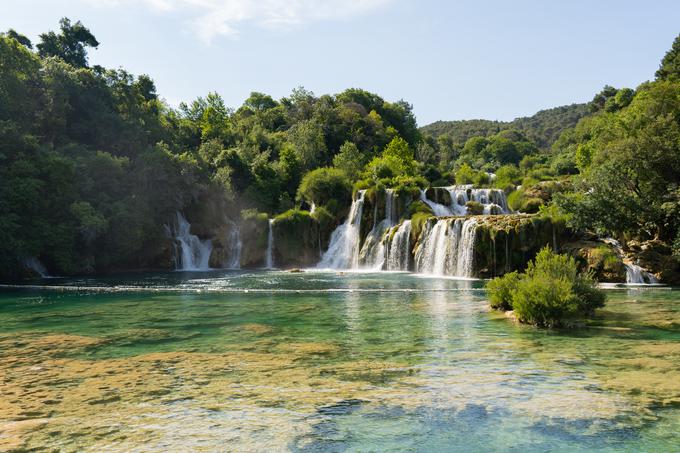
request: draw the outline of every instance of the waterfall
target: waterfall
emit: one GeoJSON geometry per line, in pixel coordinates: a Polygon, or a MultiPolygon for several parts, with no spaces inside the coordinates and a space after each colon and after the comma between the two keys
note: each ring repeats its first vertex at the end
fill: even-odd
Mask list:
{"type": "Polygon", "coordinates": [[[477,189],[470,185],[458,185],[442,188],[450,193],[451,200],[451,205],[448,207],[430,200],[427,198],[425,189],[420,191],[420,200],[427,204],[432,210],[434,215],[438,217],[457,215],[463,216],[469,214],[466,204],[471,201],[477,202],[483,206],[483,214],[488,215],[507,214],[511,212],[507,203],[507,199],[504,191],[500,189],[477,189]]]}
{"type": "Polygon", "coordinates": [[[240,269],[240,263],[242,247],[242,242],[240,236],[240,229],[237,224],[232,222],[232,227],[228,235],[227,239],[229,254],[229,258],[225,264],[228,269],[240,269]]]}
{"type": "MultiPolygon", "coordinates": [[[[385,218],[377,224],[375,220],[378,214],[374,214],[374,226],[367,236],[359,253],[359,261],[363,267],[374,270],[380,270],[384,267],[387,251],[385,243],[386,239],[385,233],[389,231],[394,224],[395,203],[393,189],[386,189],[385,194],[385,218]]],[[[375,212],[377,213],[377,202],[375,212]]]]}
{"type": "Polygon", "coordinates": [[[507,198],[504,191],[500,189],[476,189],[471,185],[458,185],[447,188],[451,196],[452,204],[451,209],[457,215],[463,215],[467,214],[466,202],[473,201],[479,203],[483,206],[483,215],[507,214],[511,212],[507,203],[507,198]]]}
{"type": "Polygon", "coordinates": [[[345,222],[334,230],[331,236],[329,247],[322,257],[318,267],[324,268],[345,269],[358,267],[360,244],[360,228],[364,202],[365,190],[358,191],[357,199],[352,202],[349,214],[345,222]]]}
{"type": "Polygon", "coordinates": [[[389,247],[387,248],[386,267],[387,270],[409,270],[410,262],[410,256],[411,252],[410,248],[411,220],[406,220],[399,225],[394,227],[395,231],[390,230],[391,239],[389,241],[389,247]]]}
{"type": "Polygon", "coordinates": [[[389,222],[390,226],[394,226],[395,220],[396,209],[395,202],[394,193],[393,189],[386,189],[385,194],[386,198],[385,213],[386,211],[385,219],[389,222]]]}
{"type": "Polygon", "coordinates": [[[477,225],[475,219],[447,218],[428,222],[421,236],[420,243],[415,255],[416,266],[417,272],[434,275],[449,275],[463,277],[473,277],[473,270],[474,246],[477,225]]]}
{"type": "Polygon", "coordinates": [[[427,198],[425,190],[421,189],[420,192],[420,200],[427,204],[431,208],[434,215],[438,217],[446,216],[450,216],[454,214],[449,208],[443,205],[430,200],[427,198]]]}
{"type": "Polygon", "coordinates": [[[274,247],[273,228],[274,219],[269,219],[268,226],[268,231],[267,246],[265,258],[265,267],[268,269],[273,269],[274,267],[273,251],[274,247]]]}
{"type": "Polygon", "coordinates": [[[22,262],[25,267],[33,271],[42,278],[50,277],[46,268],[39,260],[38,258],[34,257],[27,257],[22,262]]]}
{"type": "Polygon", "coordinates": [[[602,241],[613,247],[626,268],[626,284],[656,284],[658,281],[653,274],[646,271],[641,267],[628,259],[626,257],[620,242],[612,238],[606,238],[602,241]]]}
{"type": "Polygon", "coordinates": [[[209,270],[209,261],[212,250],[212,240],[200,240],[197,236],[190,233],[190,224],[180,212],[177,212],[175,222],[172,229],[166,226],[166,229],[171,235],[179,246],[179,251],[176,246],[175,261],[176,269],[186,271],[209,270]]]}

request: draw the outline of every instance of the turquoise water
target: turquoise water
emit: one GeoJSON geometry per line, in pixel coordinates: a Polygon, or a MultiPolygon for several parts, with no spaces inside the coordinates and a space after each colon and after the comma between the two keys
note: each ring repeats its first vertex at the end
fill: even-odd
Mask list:
{"type": "Polygon", "coordinates": [[[488,309],[482,282],[420,277],[405,273],[257,272],[218,272],[121,275],[104,279],[51,279],[34,282],[50,288],[0,289],[0,449],[54,448],[64,451],[194,450],[286,451],[680,451],[680,291],[664,288],[608,291],[609,303],[586,328],[571,332],[540,330],[518,324],[488,309]]]}

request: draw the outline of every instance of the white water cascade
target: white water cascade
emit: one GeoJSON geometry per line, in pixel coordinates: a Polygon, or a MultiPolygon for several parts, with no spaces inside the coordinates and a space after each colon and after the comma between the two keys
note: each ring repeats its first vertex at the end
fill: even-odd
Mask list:
{"type": "Polygon", "coordinates": [[[420,196],[420,200],[426,203],[432,210],[434,215],[439,217],[444,216],[465,215],[469,214],[466,204],[471,201],[479,203],[483,206],[483,215],[506,214],[511,212],[507,203],[507,199],[504,191],[499,189],[479,189],[475,188],[471,185],[457,185],[443,188],[449,192],[451,199],[451,205],[447,206],[435,202],[428,199],[425,190],[421,190],[420,196]]]}
{"type": "Polygon", "coordinates": [[[467,219],[457,218],[445,218],[430,222],[426,225],[421,237],[421,243],[415,253],[416,270],[421,273],[435,275],[445,275],[463,277],[473,277],[474,244],[477,224],[474,218],[467,219]]]}
{"type": "Polygon", "coordinates": [[[405,220],[399,225],[393,227],[396,231],[390,230],[389,234],[391,237],[387,250],[387,254],[385,266],[386,270],[409,270],[410,262],[410,256],[411,252],[410,248],[411,222],[410,220],[405,220]]]}
{"type": "Polygon", "coordinates": [[[274,219],[269,219],[268,226],[268,231],[267,246],[265,258],[265,267],[268,269],[274,269],[274,261],[273,254],[274,244],[273,229],[274,219]]]}
{"type": "Polygon", "coordinates": [[[444,205],[440,204],[428,199],[426,195],[426,191],[421,188],[420,195],[420,200],[427,204],[431,208],[434,215],[438,217],[454,215],[453,211],[448,207],[444,205]]]}
{"type": "Polygon", "coordinates": [[[374,270],[381,270],[385,264],[386,256],[385,233],[394,226],[395,206],[394,194],[392,189],[386,189],[385,196],[385,218],[378,223],[374,223],[374,226],[367,236],[361,249],[359,255],[359,261],[363,267],[374,270]]]}
{"type": "Polygon", "coordinates": [[[212,240],[200,240],[197,236],[190,233],[190,229],[191,225],[181,213],[177,211],[175,222],[172,228],[166,228],[176,242],[175,259],[176,269],[186,271],[208,270],[210,256],[212,252],[212,240]]]}
{"type": "Polygon", "coordinates": [[[639,285],[644,284],[656,284],[658,282],[654,275],[646,271],[641,267],[628,259],[626,257],[620,242],[612,238],[605,238],[604,242],[612,246],[615,250],[617,254],[622,260],[623,263],[626,268],[626,283],[629,284],[639,285]]]}
{"type": "Polygon", "coordinates": [[[240,265],[242,246],[242,242],[240,236],[240,229],[237,224],[232,222],[232,227],[229,232],[227,239],[228,248],[229,252],[229,257],[224,265],[229,269],[240,269],[240,265]]]}
{"type": "Polygon", "coordinates": [[[33,271],[42,278],[46,278],[50,277],[50,276],[45,266],[35,257],[28,257],[23,260],[23,265],[27,268],[33,271]]]}
{"type": "Polygon", "coordinates": [[[323,255],[318,267],[322,268],[345,269],[358,268],[359,256],[360,228],[364,202],[365,190],[360,190],[357,197],[352,203],[349,214],[345,222],[336,228],[331,235],[329,247],[323,255]]]}

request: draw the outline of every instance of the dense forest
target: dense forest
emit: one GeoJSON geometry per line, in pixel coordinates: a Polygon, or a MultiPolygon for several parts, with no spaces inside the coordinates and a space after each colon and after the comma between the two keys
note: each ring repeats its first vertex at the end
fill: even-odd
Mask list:
{"type": "Polygon", "coordinates": [[[161,99],[150,76],[89,65],[87,50],[101,45],[87,27],[64,18],[58,31],[44,33],[37,44],[12,29],[0,35],[0,279],[20,277],[24,260],[37,257],[55,274],[71,274],[157,267],[166,226],[179,210],[204,219],[204,223],[246,220],[255,216],[306,215],[330,231],[345,218],[354,190],[387,187],[403,190],[454,184],[493,186],[507,191],[512,209],[561,217],[574,229],[629,240],[655,240],[680,258],[680,35],[664,58],[654,80],[645,82],[635,89],[606,87],[588,103],[550,109],[507,123],[487,121],[439,122],[419,129],[410,104],[402,100],[392,102],[355,87],[337,94],[318,96],[300,87],[281,100],[256,91],[237,108],[228,107],[217,92],[173,108],[161,99]]]}

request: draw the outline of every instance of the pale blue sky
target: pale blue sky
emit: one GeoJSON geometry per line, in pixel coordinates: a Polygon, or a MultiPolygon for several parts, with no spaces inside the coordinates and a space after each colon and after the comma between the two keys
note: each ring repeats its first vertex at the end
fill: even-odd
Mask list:
{"type": "Polygon", "coordinates": [[[546,0],[481,1],[387,0],[1,0],[0,31],[12,27],[36,41],[38,33],[57,28],[60,16],[83,21],[101,42],[99,49],[90,52],[90,62],[108,67],[123,67],[136,74],[147,73],[155,80],[159,93],[173,105],[216,90],[230,107],[238,107],[251,91],[262,91],[279,99],[300,85],[318,94],[336,93],[348,87],[360,87],[377,93],[389,100],[404,99],[412,103],[420,126],[433,121],[480,118],[508,120],[550,107],[589,100],[605,84],[634,87],[652,77],[662,57],[680,30],[680,1],[546,0]]]}

